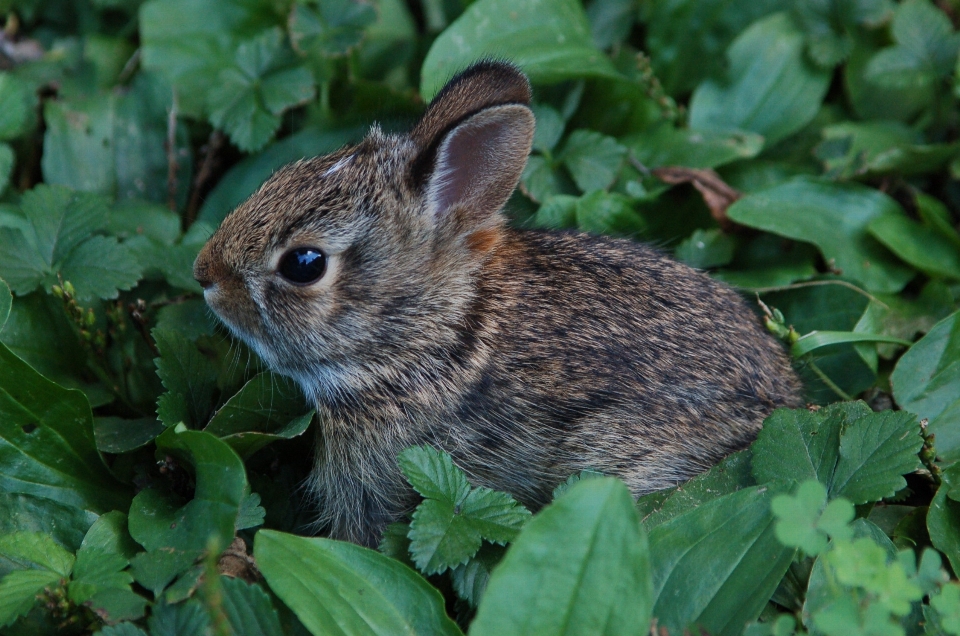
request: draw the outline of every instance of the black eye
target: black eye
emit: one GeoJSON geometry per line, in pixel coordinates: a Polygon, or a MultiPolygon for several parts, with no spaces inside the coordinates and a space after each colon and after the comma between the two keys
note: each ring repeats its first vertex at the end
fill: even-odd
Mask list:
{"type": "Polygon", "coordinates": [[[326,257],[319,249],[310,247],[295,248],[283,256],[279,264],[279,272],[286,280],[299,284],[307,284],[315,282],[323,276],[326,268],[326,257]]]}

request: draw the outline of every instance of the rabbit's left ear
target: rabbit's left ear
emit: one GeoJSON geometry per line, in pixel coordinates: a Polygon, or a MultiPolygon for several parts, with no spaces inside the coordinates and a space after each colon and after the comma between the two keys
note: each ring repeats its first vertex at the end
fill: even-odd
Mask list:
{"type": "Polygon", "coordinates": [[[432,103],[411,136],[421,149],[411,168],[413,180],[426,198],[428,210],[439,220],[461,208],[457,216],[480,225],[503,207],[519,181],[531,148],[535,124],[534,116],[528,106],[530,91],[526,77],[510,64],[485,62],[468,69],[449,82],[432,103]]]}

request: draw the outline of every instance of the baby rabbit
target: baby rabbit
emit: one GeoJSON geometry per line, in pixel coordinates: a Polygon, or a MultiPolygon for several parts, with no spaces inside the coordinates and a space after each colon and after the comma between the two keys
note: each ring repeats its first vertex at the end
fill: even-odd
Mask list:
{"type": "Polygon", "coordinates": [[[534,131],[528,80],[512,65],[487,61],[471,66],[447,83],[409,135],[385,135],[375,126],[360,144],[282,168],[226,219],[199,254],[193,269],[209,305],[235,335],[249,344],[273,370],[296,380],[319,412],[317,460],[310,479],[322,522],[332,537],[374,546],[388,523],[401,519],[418,501],[397,467],[397,455],[408,446],[427,443],[449,452],[474,484],[509,492],[533,509],[549,501],[553,488],[573,473],[589,468],[622,478],[636,495],[678,484],[751,442],[766,415],[779,406],[800,406],[800,383],[783,351],[733,289],[629,240],[507,227],[501,212],[524,170],[534,131]]]}

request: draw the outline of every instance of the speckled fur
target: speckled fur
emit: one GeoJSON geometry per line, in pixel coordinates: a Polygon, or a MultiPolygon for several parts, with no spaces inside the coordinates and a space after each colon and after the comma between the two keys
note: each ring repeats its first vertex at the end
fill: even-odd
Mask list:
{"type": "Polygon", "coordinates": [[[527,79],[509,65],[486,63],[470,68],[442,91],[411,135],[386,136],[375,127],[361,144],[283,168],[226,219],[196,260],[195,275],[205,284],[208,303],[236,335],[248,342],[273,369],[297,380],[320,413],[319,449],[311,482],[321,525],[334,537],[374,546],[386,524],[401,518],[417,501],[397,467],[396,455],[407,446],[428,442],[451,453],[475,484],[508,491],[533,509],[543,505],[558,482],[585,468],[622,477],[636,495],[676,484],[704,470],[753,439],[763,418],[778,406],[799,406],[799,382],[782,350],[733,290],[641,244],[580,234],[517,230],[506,227],[499,210],[517,183],[533,135],[527,79]],[[488,178],[474,202],[438,215],[430,198],[444,139],[487,116],[517,122],[502,142],[514,152],[502,161],[483,160],[488,178]],[[331,256],[330,271],[315,285],[294,286],[275,273],[279,257],[296,246],[317,246],[331,256]]]}

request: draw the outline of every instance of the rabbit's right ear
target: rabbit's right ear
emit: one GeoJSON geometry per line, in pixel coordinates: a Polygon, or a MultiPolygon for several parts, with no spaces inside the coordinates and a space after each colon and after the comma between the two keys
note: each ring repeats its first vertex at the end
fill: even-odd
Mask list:
{"type": "Polygon", "coordinates": [[[529,108],[530,90],[526,77],[512,65],[485,61],[469,68],[449,82],[433,101],[422,119],[410,135],[421,149],[411,168],[411,176],[416,187],[425,194],[429,210],[439,221],[459,209],[458,217],[469,226],[480,227],[502,208],[518,183],[530,151],[535,124],[533,114],[529,108]]]}

